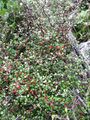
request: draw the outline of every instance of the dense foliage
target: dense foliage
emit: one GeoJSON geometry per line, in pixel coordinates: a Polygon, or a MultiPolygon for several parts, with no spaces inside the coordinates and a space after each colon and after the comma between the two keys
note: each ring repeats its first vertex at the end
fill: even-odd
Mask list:
{"type": "MultiPolygon", "coordinates": [[[[73,10],[74,3],[73,5],[70,0],[68,3],[66,0],[51,0],[43,5],[44,1],[40,2],[36,0],[29,0],[29,2],[23,2],[20,0],[1,0],[0,3],[0,53],[1,53],[0,58],[0,119],[3,120],[52,120],[56,119],[65,120],[90,120],[90,103],[89,92],[90,84],[88,78],[84,78],[84,74],[85,70],[82,65],[82,61],[78,57],[74,56],[76,58],[76,62],[73,58],[71,53],[72,49],[71,45],[70,45],[65,36],[68,30],[70,29],[69,22],[71,23],[68,18],[69,13],[73,10]]],[[[81,41],[86,40],[90,38],[89,32],[90,30],[89,26],[83,26],[90,18],[88,10],[83,3],[82,7],[79,9],[79,13],[77,17],[77,21],[73,21],[73,31],[77,38],[81,41]]]]}

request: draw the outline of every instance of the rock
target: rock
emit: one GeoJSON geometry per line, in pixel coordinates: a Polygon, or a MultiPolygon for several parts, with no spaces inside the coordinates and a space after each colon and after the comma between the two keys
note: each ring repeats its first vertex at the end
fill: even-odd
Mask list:
{"type": "Polygon", "coordinates": [[[85,42],[79,44],[79,48],[82,55],[84,59],[87,63],[89,66],[90,64],[90,39],[89,41],[85,42]]]}

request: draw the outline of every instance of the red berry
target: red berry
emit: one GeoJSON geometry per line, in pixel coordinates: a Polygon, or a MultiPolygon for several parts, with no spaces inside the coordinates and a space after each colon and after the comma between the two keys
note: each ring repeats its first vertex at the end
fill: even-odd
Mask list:
{"type": "Polygon", "coordinates": [[[14,86],[18,89],[22,88],[21,87],[19,83],[20,82],[16,82],[15,84],[14,82],[14,86]]]}
{"type": "Polygon", "coordinates": [[[18,88],[16,89],[21,89],[21,86],[19,85],[15,86],[18,88]]]}
{"type": "Polygon", "coordinates": [[[54,47],[51,45],[50,44],[49,49],[52,49],[54,47]]]}
{"type": "Polygon", "coordinates": [[[57,48],[59,51],[60,47],[61,46],[56,46],[56,50],[57,48]]]}
{"type": "Polygon", "coordinates": [[[62,48],[63,49],[66,47],[63,45],[62,48]]]}
{"type": "Polygon", "coordinates": [[[11,92],[16,95],[17,91],[15,89],[11,92]]]}

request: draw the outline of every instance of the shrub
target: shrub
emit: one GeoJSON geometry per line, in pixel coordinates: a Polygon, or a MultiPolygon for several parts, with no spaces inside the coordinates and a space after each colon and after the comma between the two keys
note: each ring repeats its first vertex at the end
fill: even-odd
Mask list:
{"type": "Polygon", "coordinates": [[[55,116],[62,119],[79,119],[83,120],[89,118],[89,96],[88,92],[89,84],[82,82],[83,78],[82,77],[84,71],[82,65],[82,61],[77,57],[77,61],[73,61],[71,54],[72,49],[70,45],[66,40],[65,36],[69,28],[67,21],[67,16],[62,17],[57,14],[61,8],[62,11],[68,11],[70,2],[69,4],[66,0],[64,6],[59,7],[64,3],[53,0],[46,4],[49,9],[45,9],[44,8],[43,4],[36,1],[31,1],[29,6],[24,2],[18,1],[12,2],[11,0],[6,4],[7,8],[3,5],[5,5],[2,1],[2,5],[4,8],[0,10],[1,14],[4,9],[4,15],[1,15],[1,21],[4,25],[4,27],[1,31],[1,50],[0,73],[1,78],[0,83],[0,116],[2,120],[17,120],[19,119],[26,120],[30,119],[35,120],[50,120],[50,119],[54,120],[55,116]],[[51,18],[49,18],[47,14],[47,10],[50,12],[51,18]],[[8,13],[8,15],[4,21],[4,16],[8,13]],[[61,17],[63,19],[62,21],[60,21],[61,17]],[[83,97],[86,101],[84,103],[83,97]],[[63,24],[64,19],[65,24],[63,24]]]}

